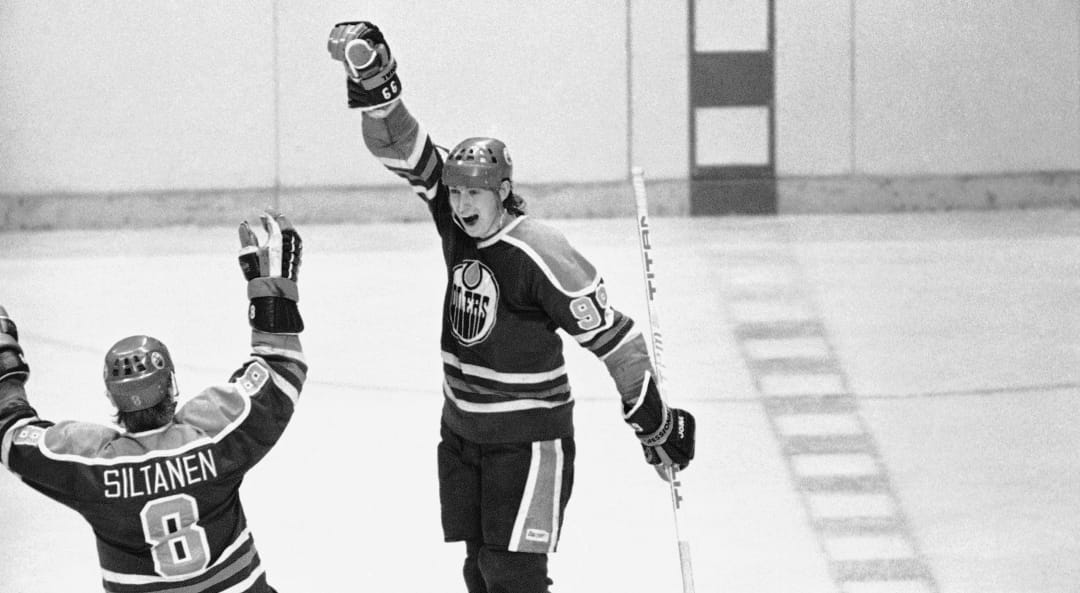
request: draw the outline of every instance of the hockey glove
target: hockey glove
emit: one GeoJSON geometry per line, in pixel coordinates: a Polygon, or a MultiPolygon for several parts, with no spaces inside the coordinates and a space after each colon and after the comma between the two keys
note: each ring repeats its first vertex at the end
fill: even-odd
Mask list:
{"type": "Polygon", "coordinates": [[[398,98],[402,92],[401,84],[396,72],[396,62],[382,33],[374,24],[364,21],[350,21],[336,24],[329,35],[328,50],[333,59],[343,62],[347,73],[347,92],[349,108],[368,110],[384,107],[398,98]]]}
{"type": "Polygon", "coordinates": [[[16,324],[9,317],[4,307],[0,306],[0,381],[11,380],[20,384],[25,384],[29,375],[29,367],[25,360],[22,349],[18,341],[18,332],[16,324]]]}
{"type": "Polygon", "coordinates": [[[635,402],[624,402],[623,418],[634,430],[642,445],[646,461],[654,466],[673,466],[677,470],[685,469],[694,456],[695,450],[695,419],[689,412],[676,408],[669,408],[661,398],[652,376],[647,374],[640,395],[635,402]]]}
{"type": "Polygon", "coordinates": [[[303,329],[303,322],[297,306],[298,296],[297,280],[302,254],[302,241],[297,231],[284,215],[269,209],[261,216],[262,224],[267,234],[266,242],[262,245],[246,220],[238,227],[241,246],[238,260],[244,276],[248,281],[247,291],[250,302],[249,311],[249,323],[255,329],[270,333],[300,333],[303,329]]]}

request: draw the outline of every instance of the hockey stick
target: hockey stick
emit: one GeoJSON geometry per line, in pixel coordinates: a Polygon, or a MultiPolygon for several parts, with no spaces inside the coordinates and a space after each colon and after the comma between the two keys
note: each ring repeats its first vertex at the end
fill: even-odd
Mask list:
{"type": "MultiPolygon", "coordinates": [[[[650,330],[650,337],[657,388],[665,402],[662,377],[663,370],[662,359],[662,338],[654,299],[656,292],[654,262],[650,254],[651,244],[646,191],[643,168],[635,166],[632,170],[632,182],[636,206],[639,244],[642,262],[650,330]]],[[[683,589],[683,593],[694,593],[694,587],[689,542],[682,539],[679,528],[682,497],[679,491],[680,485],[675,467],[664,465],[663,469],[665,481],[669,484],[674,518],[674,526],[678,547],[683,589]]]]}

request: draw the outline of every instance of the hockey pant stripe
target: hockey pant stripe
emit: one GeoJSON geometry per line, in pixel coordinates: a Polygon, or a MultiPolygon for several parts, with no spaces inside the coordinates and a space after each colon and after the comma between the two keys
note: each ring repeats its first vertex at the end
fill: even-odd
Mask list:
{"type": "Polygon", "coordinates": [[[533,442],[529,473],[519,509],[515,521],[508,548],[512,552],[551,553],[556,551],[560,521],[560,505],[564,458],[561,438],[554,440],[533,442]]]}

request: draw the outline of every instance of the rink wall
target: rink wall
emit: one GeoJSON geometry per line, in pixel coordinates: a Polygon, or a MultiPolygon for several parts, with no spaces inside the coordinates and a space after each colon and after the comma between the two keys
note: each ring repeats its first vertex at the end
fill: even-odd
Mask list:
{"type": "MultiPolygon", "coordinates": [[[[230,221],[268,203],[277,203],[300,220],[341,221],[413,220],[427,214],[408,189],[367,155],[359,136],[359,114],[345,108],[343,70],[326,54],[325,35],[336,21],[363,17],[381,24],[398,59],[407,103],[437,143],[447,146],[468,135],[494,135],[506,140],[515,157],[517,185],[538,215],[567,217],[620,215],[632,211],[627,172],[632,164],[646,167],[654,209],[663,214],[686,215],[689,161],[687,78],[689,3],[668,0],[512,1],[482,4],[399,0],[366,1],[362,15],[353,3],[272,0],[233,2],[12,1],[0,4],[0,229],[211,224],[230,221]]],[[[854,212],[934,209],[1080,206],[1080,5],[1070,0],[986,3],[927,0],[821,0],[806,4],[765,1],[775,27],[775,159],[780,212],[854,212]]]]}

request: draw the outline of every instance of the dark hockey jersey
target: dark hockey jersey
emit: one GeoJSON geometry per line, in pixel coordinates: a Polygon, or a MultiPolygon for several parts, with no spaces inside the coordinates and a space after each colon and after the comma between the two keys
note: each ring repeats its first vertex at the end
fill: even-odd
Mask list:
{"type": "Polygon", "coordinates": [[[440,182],[444,157],[402,103],[384,117],[365,112],[362,129],[367,147],[392,172],[405,179],[426,202],[439,233],[447,272],[441,344],[444,378],[443,420],[457,433],[476,442],[524,442],[568,437],[573,435],[573,398],[565,367],[560,328],[605,363],[624,401],[638,398],[645,376],[652,368],[645,341],[632,319],[610,306],[601,274],[557,230],[526,216],[519,216],[491,237],[477,242],[457,224],[450,205],[448,188],[440,182]]]}
{"type": "Polygon", "coordinates": [[[0,460],[32,488],[78,512],[90,524],[95,535],[105,591],[120,593],[184,592],[215,593],[271,592],[237,492],[244,476],[276,443],[291,417],[308,369],[297,336],[252,332],[252,356],[225,384],[209,387],[179,408],[173,422],[159,429],[130,434],[97,424],[67,421],[54,424],[36,417],[21,386],[5,386],[0,402],[0,460]]]}

